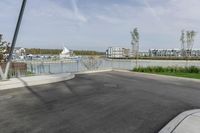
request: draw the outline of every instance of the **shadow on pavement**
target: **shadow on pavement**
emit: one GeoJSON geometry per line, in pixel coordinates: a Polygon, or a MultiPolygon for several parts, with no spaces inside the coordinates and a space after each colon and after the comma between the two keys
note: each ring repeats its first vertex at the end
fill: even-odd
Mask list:
{"type": "Polygon", "coordinates": [[[41,102],[45,104],[48,102],[46,100],[35,91],[30,87],[28,85],[23,79],[19,78],[18,78],[24,85],[27,90],[29,91],[41,101],[41,102]]]}

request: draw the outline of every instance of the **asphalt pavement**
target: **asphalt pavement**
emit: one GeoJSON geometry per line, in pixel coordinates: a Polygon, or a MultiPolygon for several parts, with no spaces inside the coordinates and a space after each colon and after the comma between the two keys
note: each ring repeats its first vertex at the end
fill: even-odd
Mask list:
{"type": "Polygon", "coordinates": [[[187,110],[200,108],[200,82],[196,81],[180,79],[176,79],[168,77],[156,76],[134,73],[111,71],[113,72],[108,72],[76,75],[74,79],[67,81],[43,85],[5,90],[0,91],[0,133],[156,133],[172,119],[180,113],[187,110]]]}

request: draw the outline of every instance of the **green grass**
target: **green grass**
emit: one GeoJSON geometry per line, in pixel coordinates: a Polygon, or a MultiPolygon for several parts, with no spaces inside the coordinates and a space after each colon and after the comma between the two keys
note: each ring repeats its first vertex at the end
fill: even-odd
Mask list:
{"type": "MultiPolygon", "coordinates": [[[[198,73],[182,73],[178,72],[174,73],[168,72],[159,72],[155,73],[151,73],[154,74],[164,75],[171,76],[182,77],[189,78],[200,79],[200,74],[198,73]]],[[[149,73],[148,71],[147,73],[149,73]]]]}
{"type": "Polygon", "coordinates": [[[166,75],[170,76],[183,77],[189,78],[200,79],[200,68],[198,67],[193,66],[189,67],[166,67],[154,66],[151,66],[147,67],[142,67],[134,68],[133,71],[139,72],[150,73],[155,74],[166,75]]]}

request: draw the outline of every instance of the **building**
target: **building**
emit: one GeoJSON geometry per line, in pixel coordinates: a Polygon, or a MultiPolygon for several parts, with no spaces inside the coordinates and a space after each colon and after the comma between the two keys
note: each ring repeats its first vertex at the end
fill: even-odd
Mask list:
{"type": "Polygon", "coordinates": [[[26,56],[26,52],[25,48],[20,47],[16,47],[13,52],[15,54],[18,56],[26,56]]]}
{"type": "MultiPolygon", "coordinates": [[[[149,56],[152,57],[182,57],[182,50],[178,49],[150,49],[149,52],[149,56]]],[[[193,50],[189,52],[187,52],[189,56],[196,57],[200,56],[200,50],[196,49],[193,50]]]]}
{"type": "Polygon", "coordinates": [[[140,57],[149,57],[149,52],[148,51],[146,52],[139,52],[138,55],[140,57]]]}
{"type": "Polygon", "coordinates": [[[200,49],[195,49],[191,51],[191,56],[194,57],[200,57],[200,49]]]}
{"type": "Polygon", "coordinates": [[[26,52],[25,48],[20,47],[16,47],[13,52],[13,58],[16,59],[25,59],[26,57],[26,52]]]}
{"type": "Polygon", "coordinates": [[[60,58],[68,58],[72,56],[73,55],[73,51],[70,50],[65,47],[64,47],[62,52],[60,54],[60,58]]]}
{"type": "Polygon", "coordinates": [[[129,57],[130,53],[130,49],[128,49],[120,47],[109,47],[106,51],[106,57],[109,58],[124,58],[129,57]]]}

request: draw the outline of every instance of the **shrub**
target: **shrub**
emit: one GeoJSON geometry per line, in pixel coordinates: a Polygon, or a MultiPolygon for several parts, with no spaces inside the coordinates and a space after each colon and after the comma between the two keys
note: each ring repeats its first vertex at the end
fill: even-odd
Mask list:
{"type": "Polygon", "coordinates": [[[148,72],[152,73],[167,72],[174,73],[174,72],[189,73],[200,73],[200,68],[195,66],[185,67],[174,67],[176,66],[172,67],[167,67],[155,66],[141,67],[142,66],[135,68],[134,67],[133,71],[140,72],[148,72]]]}

